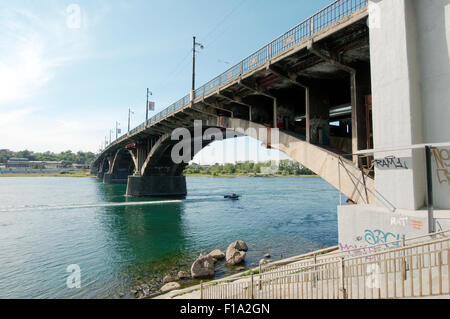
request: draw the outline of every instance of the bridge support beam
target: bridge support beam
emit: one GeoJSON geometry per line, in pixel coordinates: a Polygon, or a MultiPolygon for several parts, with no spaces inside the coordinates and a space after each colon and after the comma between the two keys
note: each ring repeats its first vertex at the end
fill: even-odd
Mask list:
{"type": "Polygon", "coordinates": [[[183,197],[187,195],[186,176],[129,176],[128,178],[127,191],[125,195],[135,197],[183,197]]]}

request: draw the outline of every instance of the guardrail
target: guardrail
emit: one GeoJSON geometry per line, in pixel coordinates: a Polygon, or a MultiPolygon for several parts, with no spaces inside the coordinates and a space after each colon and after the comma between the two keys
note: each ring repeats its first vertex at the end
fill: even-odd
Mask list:
{"type": "MultiPolygon", "coordinates": [[[[296,44],[308,38],[345,17],[363,8],[368,4],[368,0],[337,0],[282,35],[212,80],[194,91],[193,99],[204,97],[212,91],[218,89],[233,80],[246,73],[251,71],[258,66],[283,53],[296,44]]],[[[187,95],[126,134],[114,141],[110,145],[123,141],[127,137],[145,129],[147,125],[157,122],[163,118],[172,114],[191,103],[191,94],[187,95]]]]}
{"type": "Polygon", "coordinates": [[[263,265],[260,265],[259,270],[259,275],[265,278],[280,276],[280,274],[288,274],[294,272],[299,268],[307,267],[311,265],[325,264],[331,262],[338,261],[343,257],[356,257],[373,253],[381,252],[386,250],[408,246],[422,241],[440,237],[448,237],[450,234],[450,230],[440,232],[406,238],[381,244],[371,246],[345,250],[334,250],[323,255],[326,251],[322,252],[317,252],[307,255],[304,257],[300,256],[299,259],[291,259],[287,262],[276,262],[263,265]]]}
{"type": "MultiPolygon", "coordinates": [[[[444,237],[393,249],[389,249],[378,252],[356,256],[324,259],[320,262],[304,263],[294,268],[290,269],[288,274],[283,271],[273,272],[254,275],[234,281],[201,285],[201,298],[207,299],[349,299],[411,298],[418,297],[450,295],[450,237],[444,237]]],[[[429,234],[407,239],[416,241],[421,238],[433,237],[439,234],[429,234]]],[[[450,231],[444,231],[441,235],[450,231]]]]}

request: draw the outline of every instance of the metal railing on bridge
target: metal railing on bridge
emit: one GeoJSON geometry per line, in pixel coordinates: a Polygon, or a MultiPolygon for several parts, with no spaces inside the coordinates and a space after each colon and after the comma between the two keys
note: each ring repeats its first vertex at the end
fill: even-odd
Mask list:
{"type": "MultiPolygon", "coordinates": [[[[204,97],[213,91],[218,89],[233,80],[250,71],[277,56],[285,52],[298,43],[310,37],[351,14],[363,8],[368,4],[368,0],[337,0],[271,42],[212,80],[195,90],[193,98],[196,99],[204,97]]],[[[116,140],[112,144],[119,142],[136,133],[145,129],[148,124],[152,124],[172,114],[191,103],[191,95],[189,94],[184,97],[129,132],[116,140]]]]}

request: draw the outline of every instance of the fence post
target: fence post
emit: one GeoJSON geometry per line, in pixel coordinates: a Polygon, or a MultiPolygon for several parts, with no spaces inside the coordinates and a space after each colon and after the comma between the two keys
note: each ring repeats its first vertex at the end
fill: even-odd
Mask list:
{"type": "Polygon", "coordinates": [[[203,281],[201,281],[200,284],[200,299],[203,300],[204,299],[203,292],[203,281]]]}
{"type": "Polygon", "coordinates": [[[250,291],[251,295],[250,294],[250,299],[254,299],[254,287],[253,289],[254,283],[254,276],[252,272],[251,277],[251,287],[250,291]]]}
{"type": "Polygon", "coordinates": [[[313,277],[313,283],[315,289],[317,286],[317,266],[316,268],[317,260],[317,254],[314,254],[314,260],[313,277]]]}
{"type": "Polygon", "coordinates": [[[259,264],[259,290],[262,290],[262,277],[261,279],[262,275],[262,266],[263,265],[259,264]]]}
{"type": "MultiPolygon", "coordinates": [[[[406,258],[403,259],[402,267],[402,271],[403,275],[402,277],[405,282],[407,279],[407,265],[406,258]]],[[[406,246],[406,240],[404,236],[403,235],[402,242],[402,248],[405,248],[406,246]]],[[[402,250],[402,255],[405,256],[405,250],[402,250]]]]}
{"type": "Polygon", "coordinates": [[[340,270],[341,268],[340,275],[340,281],[341,289],[340,287],[342,294],[342,299],[347,299],[347,295],[345,285],[345,272],[344,257],[341,257],[340,262],[340,270]]]}

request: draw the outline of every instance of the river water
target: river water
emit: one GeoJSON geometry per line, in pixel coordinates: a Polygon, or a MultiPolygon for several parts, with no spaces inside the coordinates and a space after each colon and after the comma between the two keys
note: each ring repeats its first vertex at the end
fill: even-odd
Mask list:
{"type": "MultiPolygon", "coordinates": [[[[32,177],[28,178],[0,178],[0,298],[131,298],[133,289],[138,285],[149,284],[151,288],[157,289],[160,280],[167,273],[188,270],[195,257],[217,248],[225,251],[229,243],[239,239],[245,241],[249,247],[245,267],[254,267],[266,253],[270,253],[273,260],[291,256],[337,244],[337,219],[338,191],[319,178],[187,178],[189,196],[185,200],[167,202],[163,199],[133,199],[124,197],[126,185],[105,185],[95,178],[60,178],[32,177]],[[68,288],[66,281],[71,274],[67,270],[68,265],[78,265],[81,271],[81,288],[68,288]],[[234,192],[243,196],[239,201],[224,200],[223,195],[234,192]]],[[[235,273],[237,269],[218,264],[215,275],[219,277],[235,273]]]]}

